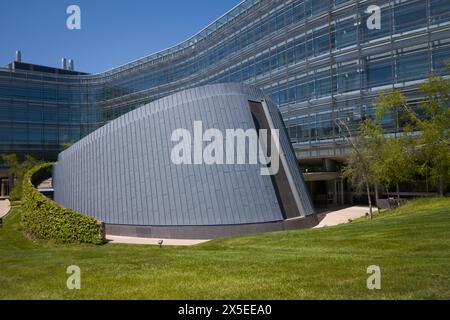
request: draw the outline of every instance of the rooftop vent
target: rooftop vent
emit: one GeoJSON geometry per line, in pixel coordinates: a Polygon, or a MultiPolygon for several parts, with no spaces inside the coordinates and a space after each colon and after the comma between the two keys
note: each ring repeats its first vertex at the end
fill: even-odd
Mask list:
{"type": "Polygon", "coordinates": [[[67,70],[67,60],[66,58],[62,58],[61,61],[61,68],[65,70],[67,70]]]}
{"type": "Polygon", "coordinates": [[[22,54],[20,50],[17,50],[16,52],[16,56],[15,61],[18,62],[22,62],[22,54]]]}
{"type": "Polygon", "coordinates": [[[73,59],[69,59],[69,65],[68,63],[69,67],[69,70],[74,71],[74,60],[73,59]]]}

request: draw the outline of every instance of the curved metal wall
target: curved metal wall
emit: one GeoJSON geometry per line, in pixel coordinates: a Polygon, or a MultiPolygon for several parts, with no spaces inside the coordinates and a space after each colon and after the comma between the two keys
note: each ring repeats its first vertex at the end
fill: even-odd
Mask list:
{"type": "Polygon", "coordinates": [[[60,154],[54,172],[55,200],[64,206],[90,215],[109,224],[155,226],[191,226],[249,224],[282,221],[283,217],[270,176],[260,176],[260,165],[176,165],[171,162],[170,155],[174,143],[170,140],[173,130],[183,128],[193,132],[193,121],[202,121],[204,130],[211,128],[220,129],[223,133],[227,129],[246,129],[255,128],[248,101],[266,101],[275,128],[280,129],[281,145],[288,163],[289,170],[296,183],[295,188],[301,200],[300,217],[311,215],[313,211],[312,205],[301,176],[277,106],[271,102],[256,88],[237,84],[224,84],[207,86],[181,92],[149,104],[125,115],[94,132],[60,154]]]}

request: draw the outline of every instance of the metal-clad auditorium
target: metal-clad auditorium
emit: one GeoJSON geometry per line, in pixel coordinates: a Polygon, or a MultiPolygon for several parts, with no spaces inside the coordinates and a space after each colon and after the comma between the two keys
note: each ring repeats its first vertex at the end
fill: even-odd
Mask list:
{"type": "MultiPolygon", "coordinates": [[[[311,201],[301,175],[278,108],[256,88],[238,84],[218,84],[182,91],[139,108],[113,121],[89,135],[59,155],[53,176],[56,201],[64,206],[90,215],[106,223],[106,233],[127,236],[206,239],[224,236],[311,226],[316,222],[311,201]],[[215,163],[174,163],[171,157],[174,144],[171,133],[181,129],[194,132],[194,122],[201,122],[203,127],[222,132],[235,129],[250,132],[261,130],[277,130],[279,142],[271,152],[279,157],[279,168],[270,175],[261,175],[261,167],[274,165],[254,163],[248,161],[220,163],[218,158],[215,163]]],[[[243,141],[244,151],[235,142],[229,150],[234,160],[242,150],[249,159],[251,136],[245,136],[243,141]]],[[[217,142],[218,136],[210,138],[211,144],[217,142]]],[[[206,142],[201,141],[201,153],[206,142]]]]}

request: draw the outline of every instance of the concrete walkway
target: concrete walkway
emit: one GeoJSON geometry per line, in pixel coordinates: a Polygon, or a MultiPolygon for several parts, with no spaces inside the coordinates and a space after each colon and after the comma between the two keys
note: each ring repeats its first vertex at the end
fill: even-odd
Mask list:
{"type": "Polygon", "coordinates": [[[106,238],[109,243],[116,244],[131,244],[154,245],[159,245],[159,241],[163,239],[163,246],[191,246],[207,242],[210,240],[195,240],[173,239],[167,239],[147,238],[131,237],[117,236],[107,235],[106,238]]]}
{"type": "Polygon", "coordinates": [[[10,208],[10,203],[8,199],[0,199],[0,218],[3,218],[9,212],[10,208]]]}
{"type": "MultiPolygon", "coordinates": [[[[363,217],[369,212],[369,207],[359,206],[355,206],[340,210],[331,212],[325,214],[325,218],[314,228],[319,228],[329,226],[333,226],[350,222],[347,220],[351,219],[354,220],[358,218],[363,217]]],[[[376,208],[373,208],[374,213],[376,210],[376,208]]]]}
{"type": "MultiPolygon", "coordinates": [[[[339,210],[320,214],[320,216],[325,216],[315,228],[329,227],[345,223],[349,223],[349,219],[353,220],[365,216],[365,214],[369,212],[369,207],[359,206],[355,206],[339,210]]],[[[142,238],[136,237],[128,237],[107,235],[106,238],[110,243],[130,244],[159,245],[157,241],[163,240],[163,246],[191,246],[207,242],[211,240],[193,240],[171,239],[142,238]]],[[[377,210],[374,207],[374,212],[377,210]]]]}

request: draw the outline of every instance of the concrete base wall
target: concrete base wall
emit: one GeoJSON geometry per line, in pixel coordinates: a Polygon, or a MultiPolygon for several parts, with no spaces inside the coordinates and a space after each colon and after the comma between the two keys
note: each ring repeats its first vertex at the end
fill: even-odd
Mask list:
{"type": "Polygon", "coordinates": [[[199,226],[141,226],[105,224],[106,234],[109,235],[147,238],[194,239],[200,240],[205,239],[212,239],[224,237],[228,237],[251,234],[288,230],[311,228],[318,225],[319,221],[316,215],[312,215],[305,218],[297,218],[288,220],[265,223],[253,224],[229,225],[199,226]]]}

